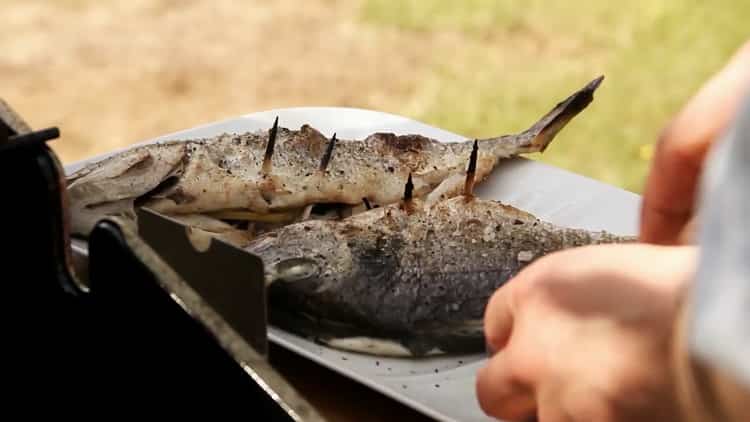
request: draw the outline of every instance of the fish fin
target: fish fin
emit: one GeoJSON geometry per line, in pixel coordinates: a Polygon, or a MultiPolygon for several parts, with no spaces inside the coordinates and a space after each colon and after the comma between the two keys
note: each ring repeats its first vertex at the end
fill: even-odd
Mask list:
{"type": "Polygon", "coordinates": [[[565,100],[556,105],[553,109],[525,132],[530,139],[530,149],[544,152],[554,138],[570,121],[587,107],[593,100],[593,95],[596,90],[602,83],[604,76],[600,76],[590,82],[580,90],[570,96],[565,100]]]}
{"type": "Polygon", "coordinates": [[[238,247],[242,247],[247,246],[252,239],[252,233],[247,230],[238,228],[219,219],[203,214],[172,214],[168,217],[185,225],[188,229],[188,237],[204,234],[212,238],[218,238],[238,247]]]}
{"type": "Polygon", "coordinates": [[[444,199],[448,199],[453,197],[460,192],[461,188],[465,182],[465,176],[459,173],[456,173],[445,179],[426,196],[425,203],[426,206],[430,206],[444,199]]]}
{"type": "Polygon", "coordinates": [[[272,157],[276,141],[278,129],[278,122],[279,118],[277,116],[272,127],[269,132],[269,136],[262,165],[262,172],[265,174],[270,174],[272,167],[272,157]]]}
{"type": "MultiPolygon", "coordinates": [[[[413,351],[399,341],[391,339],[361,336],[355,337],[329,338],[326,339],[320,338],[318,342],[329,347],[341,350],[380,356],[391,357],[416,357],[413,351]]],[[[442,354],[442,351],[438,349],[433,349],[423,355],[426,356],[442,354]]]]}
{"type": "Polygon", "coordinates": [[[303,221],[307,221],[310,217],[311,212],[314,205],[315,204],[308,204],[303,210],[300,216],[298,221],[302,222],[303,221]]]}
{"type": "Polygon", "coordinates": [[[473,353],[481,352],[485,346],[483,335],[474,333],[470,335],[459,333],[446,333],[441,330],[421,332],[408,337],[399,338],[388,336],[370,335],[364,331],[359,335],[341,336],[319,335],[314,339],[318,343],[336,349],[371,355],[392,357],[411,358],[423,358],[433,356],[452,354],[473,353]]]}
{"type": "Polygon", "coordinates": [[[278,306],[277,300],[287,300],[285,297],[271,287],[270,296],[276,305],[269,308],[269,322],[276,327],[306,338],[324,346],[346,351],[378,356],[413,358],[420,358],[437,355],[473,353],[482,353],[485,348],[482,320],[461,321],[447,324],[443,323],[426,327],[416,327],[412,334],[394,333],[387,333],[373,330],[366,327],[319,318],[287,308],[288,303],[278,306]]]}
{"type": "Polygon", "coordinates": [[[432,323],[428,326],[415,327],[413,334],[401,340],[402,344],[406,347],[416,356],[424,356],[438,350],[443,354],[481,353],[485,349],[484,326],[482,319],[476,320],[463,320],[450,322],[432,323]]]}
{"type": "Polygon", "coordinates": [[[468,201],[473,197],[473,191],[475,180],[476,169],[478,150],[478,143],[475,139],[469,161],[468,167],[466,175],[463,194],[468,201]]]}
{"type": "MultiPolygon", "coordinates": [[[[276,327],[307,339],[321,345],[339,350],[371,355],[410,358],[424,356],[428,353],[437,354],[442,351],[432,348],[426,350],[421,345],[417,347],[390,336],[374,333],[370,330],[347,323],[343,323],[327,319],[314,317],[308,314],[287,309],[283,305],[269,307],[269,322],[276,327]]],[[[270,291],[271,298],[275,298],[278,293],[274,290],[270,291]]]]}
{"type": "Polygon", "coordinates": [[[498,157],[505,157],[522,153],[544,152],[555,137],[570,121],[584,110],[593,100],[593,95],[605,76],[599,76],[558,104],[530,127],[517,135],[505,136],[484,139],[480,141],[495,145],[494,155],[498,157]],[[512,153],[508,152],[511,147],[512,153]]]}

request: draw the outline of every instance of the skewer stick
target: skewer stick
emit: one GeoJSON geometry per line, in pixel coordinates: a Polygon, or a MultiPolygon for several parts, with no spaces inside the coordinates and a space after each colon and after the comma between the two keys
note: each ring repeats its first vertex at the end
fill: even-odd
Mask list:
{"type": "Polygon", "coordinates": [[[405,186],[404,195],[402,204],[402,208],[408,212],[410,212],[413,208],[413,191],[414,187],[412,179],[412,175],[410,172],[405,186]]]}
{"type": "Polygon", "coordinates": [[[324,173],[328,165],[332,155],[335,144],[337,140],[336,137],[336,133],[334,133],[329,143],[321,161],[319,169],[319,172],[324,173]]]}
{"type": "Polygon", "coordinates": [[[478,145],[477,140],[475,140],[473,146],[466,175],[466,177],[463,194],[466,198],[467,201],[473,198],[473,189],[475,181],[476,166],[477,162],[478,149],[478,145]]]}
{"type": "MultiPolygon", "coordinates": [[[[318,170],[318,176],[320,177],[324,176],[327,167],[331,159],[335,144],[337,140],[336,137],[336,133],[334,133],[325,151],[320,163],[318,170]]],[[[301,215],[300,220],[305,221],[309,219],[310,214],[314,204],[308,204],[304,209],[301,215]]]]}
{"type": "Polygon", "coordinates": [[[272,167],[272,157],[276,140],[278,127],[278,116],[277,116],[272,127],[269,132],[269,137],[262,166],[262,172],[265,174],[270,174],[272,167]]]}

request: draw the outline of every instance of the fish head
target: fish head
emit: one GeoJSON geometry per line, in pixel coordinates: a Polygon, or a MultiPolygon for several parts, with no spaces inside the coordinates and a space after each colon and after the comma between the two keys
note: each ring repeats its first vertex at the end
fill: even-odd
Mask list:
{"type": "Polygon", "coordinates": [[[341,240],[336,226],[332,222],[320,220],[312,220],[287,226],[263,235],[253,240],[245,249],[263,260],[266,284],[278,283],[293,284],[296,290],[313,291],[322,291],[345,278],[352,268],[351,255],[345,241],[341,240]]]}

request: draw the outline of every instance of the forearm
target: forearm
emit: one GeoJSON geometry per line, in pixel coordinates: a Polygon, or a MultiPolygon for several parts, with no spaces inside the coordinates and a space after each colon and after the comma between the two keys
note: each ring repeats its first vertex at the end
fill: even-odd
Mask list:
{"type": "Polygon", "coordinates": [[[724,422],[737,422],[750,420],[750,392],[734,381],[732,377],[698,360],[691,352],[688,341],[689,335],[689,319],[691,314],[690,301],[686,299],[681,304],[674,325],[671,352],[671,362],[675,380],[676,393],[684,421],[693,422],[719,421],[724,422]]]}

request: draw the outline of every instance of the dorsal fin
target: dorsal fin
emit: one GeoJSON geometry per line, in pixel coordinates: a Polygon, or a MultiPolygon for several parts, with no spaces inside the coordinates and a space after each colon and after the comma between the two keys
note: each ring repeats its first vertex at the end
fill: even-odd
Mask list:
{"type": "Polygon", "coordinates": [[[477,162],[478,148],[478,143],[475,139],[469,161],[468,168],[466,174],[463,196],[468,200],[473,199],[473,189],[475,181],[476,166],[477,162]]]}
{"type": "Polygon", "coordinates": [[[278,122],[279,118],[277,116],[272,127],[269,132],[269,137],[262,166],[262,172],[268,175],[271,171],[272,165],[272,157],[276,140],[278,128],[278,122]]]}

